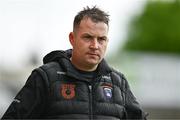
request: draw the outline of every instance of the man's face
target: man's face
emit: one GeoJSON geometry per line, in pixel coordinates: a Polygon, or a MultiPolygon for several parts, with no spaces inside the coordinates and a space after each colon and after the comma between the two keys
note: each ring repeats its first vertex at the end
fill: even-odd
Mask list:
{"type": "Polygon", "coordinates": [[[78,66],[85,67],[90,67],[97,66],[101,61],[104,57],[106,51],[108,40],[107,36],[108,32],[108,25],[103,22],[96,22],[98,23],[93,22],[90,18],[86,18],[82,20],[78,28],[76,28],[74,32],[69,34],[70,41],[72,45],[73,49],[72,58],[73,62],[78,66]]]}

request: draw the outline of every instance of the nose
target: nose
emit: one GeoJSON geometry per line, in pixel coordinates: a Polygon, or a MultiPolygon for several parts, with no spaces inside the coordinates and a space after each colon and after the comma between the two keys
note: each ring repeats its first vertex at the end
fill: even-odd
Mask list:
{"type": "Polygon", "coordinates": [[[93,49],[98,49],[99,45],[97,39],[96,38],[92,40],[90,44],[90,48],[93,49]]]}

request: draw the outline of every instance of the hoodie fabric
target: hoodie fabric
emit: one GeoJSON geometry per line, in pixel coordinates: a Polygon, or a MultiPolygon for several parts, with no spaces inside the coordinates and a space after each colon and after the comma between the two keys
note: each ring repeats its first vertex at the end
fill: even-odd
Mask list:
{"type": "Polygon", "coordinates": [[[71,63],[70,59],[72,50],[65,51],[54,51],[45,56],[43,60],[44,65],[34,70],[28,79],[24,87],[20,91],[17,95],[12,103],[4,115],[2,119],[11,118],[24,118],[39,118],[62,119],[145,119],[144,114],[138,103],[132,93],[130,89],[127,81],[124,76],[120,73],[109,67],[105,60],[103,59],[94,72],[84,72],[76,69],[71,63]]]}

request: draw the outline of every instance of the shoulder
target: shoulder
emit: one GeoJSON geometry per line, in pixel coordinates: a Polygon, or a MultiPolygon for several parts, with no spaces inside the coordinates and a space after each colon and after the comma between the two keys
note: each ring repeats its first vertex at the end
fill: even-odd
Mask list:
{"type": "Polygon", "coordinates": [[[47,63],[43,65],[38,68],[37,68],[33,71],[36,71],[41,77],[47,85],[48,86],[49,86],[51,82],[57,79],[58,77],[57,71],[61,70],[61,68],[59,64],[60,63],[54,62],[51,62],[47,63]]]}
{"type": "Polygon", "coordinates": [[[36,71],[37,71],[43,76],[47,76],[49,78],[51,76],[57,76],[57,72],[60,71],[62,71],[62,69],[59,63],[57,62],[50,62],[48,63],[47,63],[43,65],[36,69],[36,71]]]}
{"type": "Polygon", "coordinates": [[[39,67],[40,68],[44,70],[56,69],[60,67],[59,64],[60,63],[54,62],[51,62],[47,63],[39,67]]]}
{"type": "Polygon", "coordinates": [[[60,68],[60,67],[59,63],[55,62],[50,62],[48,63],[47,63],[43,65],[38,68],[37,67],[34,71],[38,72],[42,77],[46,79],[49,78],[49,75],[56,74],[57,72],[60,68]]]}
{"type": "Polygon", "coordinates": [[[112,69],[111,76],[112,79],[114,84],[115,84],[120,87],[122,91],[124,91],[126,87],[126,84],[128,84],[127,80],[123,73],[120,72],[114,69],[112,69]]]}
{"type": "Polygon", "coordinates": [[[58,68],[59,70],[59,64],[56,62],[50,62],[48,63],[43,65],[38,68],[37,67],[34,71],[38,72],[43,78],[47,76],[47,74],[49,74],[51,72],[57,71],[58,68]]]}
{"type": "Polygon", "coordinates": [[[124,74],[119,71],[116,70],[112,68],[112,70],[111,75],[117,79],[120,80],[121,79],[126,80],[125,76],[124,75],[124,74]]]}

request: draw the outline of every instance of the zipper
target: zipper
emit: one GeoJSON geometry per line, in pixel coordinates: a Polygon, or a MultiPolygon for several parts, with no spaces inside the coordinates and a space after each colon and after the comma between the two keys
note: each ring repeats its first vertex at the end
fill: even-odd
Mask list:
{"type": "Polygon", "coordinates": [[[90,85],[88,86],[89,90],[89,116],[90,120],[94,119],[93,118],[93,114],[92,105],[92,100],[93,102],[92,97],[92,85],[90,85]]]}

